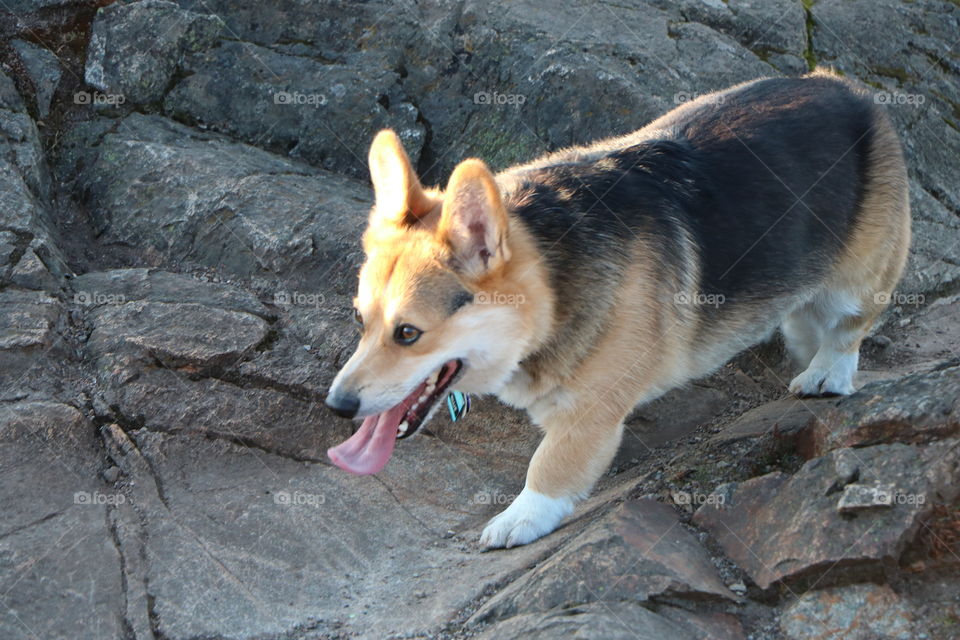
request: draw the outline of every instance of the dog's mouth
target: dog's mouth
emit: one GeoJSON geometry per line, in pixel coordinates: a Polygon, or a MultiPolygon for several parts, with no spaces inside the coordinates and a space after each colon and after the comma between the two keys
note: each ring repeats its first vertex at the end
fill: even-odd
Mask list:
{"type": "Polygon", "coordinates": [[[381,413],[366,417],[356,433],[338,446],[329,449],[327,453],[332,462],[345,471],[359,475],[374,474],[382,470],[391,456],[396,440],[403,439],[415,433],[429,416],[433,408],[460,373],[463,365],[461,360],[456,359],[447,362],[419,385],[397,405],[381,413]]]}

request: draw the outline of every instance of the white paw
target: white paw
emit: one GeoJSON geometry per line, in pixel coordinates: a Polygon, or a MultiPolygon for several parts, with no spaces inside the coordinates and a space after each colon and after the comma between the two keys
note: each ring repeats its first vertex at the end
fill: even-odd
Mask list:
{"type": "Polygon", "coordinates": [[[847,395],[854,393],[853,377],[857,369],[858,358],[856,354],[838,354],[833,358],[824,358],[818,353],[809,368],[791,381],[789,389],[792,393],[802,396],[815,396],[828,394],[847,395]]]}
{"type": "Polygon", "coordinates": [[[549,533],[558,527],[561,521],[573,511],[573,500],[566,498],[552,498],[529,489],[525,487],[509,507],[489,521],[480,538],[480,545],[488,549],[510,547],[527,544],[549,533]]]}

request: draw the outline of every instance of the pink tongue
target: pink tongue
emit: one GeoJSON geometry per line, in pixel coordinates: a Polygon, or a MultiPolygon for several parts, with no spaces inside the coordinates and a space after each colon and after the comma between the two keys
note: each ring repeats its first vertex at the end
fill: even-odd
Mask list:
{"type": "Polygon", "coordinates": [[[376,474],[384,468],[390,457],[395,445],[398,426],[406,410],[406,404],[402,402],[396,406],[382,413],[365,418],[357,432],[346,441],[335,447],[328,449],[327,453],[332,462],[345,471],[360,475],[376,474]]]}

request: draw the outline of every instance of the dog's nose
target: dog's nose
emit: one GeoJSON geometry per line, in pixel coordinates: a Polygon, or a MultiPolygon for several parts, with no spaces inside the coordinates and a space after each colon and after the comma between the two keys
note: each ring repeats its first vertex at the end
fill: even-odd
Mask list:
{"type": "Polygon", "coordinates": [[[338,394],[329,394],[325,401],[326,405],[338,416],[348,418],[353,418],[357,413],[361,402],[357,396],[350,394],[336,395],[338,394]]]}

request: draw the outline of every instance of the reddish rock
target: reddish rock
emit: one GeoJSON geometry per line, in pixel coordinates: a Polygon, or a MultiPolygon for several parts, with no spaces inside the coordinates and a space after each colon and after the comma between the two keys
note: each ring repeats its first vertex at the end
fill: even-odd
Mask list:
{"type": "Polygon", "coordinates": [[[897,380],[882,381],[868,385],[863,390],[840,401],[833,407],[819,415],[813,423],[809,437],[805,438],[801,448],[806,457],[815,457],[841,447],[859,447],[891,442],[924,443],[960,434],[960,368],[954,360],[953,365],[926,372],[911,374],[897,380]]]}
{"type": "Polygon", "coordinates": [[[934,505],[951,502],[960,492],[960,440],[949,440],[921,447],[896,444],[835,452],[807,463],[792,477],[778,472],[727,487],[723,506],[705,505],[698,510],[693,521],[713,534],[728,556],[750,575],[756,584],[764,589],[780,582],[829,584],[839,579],[849,580],[852,572],[876,572],[893,565],[934,505]],[[844,485],[856,478],[860,483],[891,484],[896,488],[890,508],[866,510],[855,515],[840,514],[837,509],[844,485]]]}
{"type": "Polygon", "coordinates": [[[717,612],[708,612],[690,611],[678,607],[664,606],[657,610],[658,614],[693,632],[696,637],[707,640],[745,640],[746,636],[740,621],[732,614],[717,612]]]}
{"type": "Polygon", "coordinates": [[[723,444],[744,440],[768,436],[793,441],[800,433],[809,428],[816,418],[837,403],[835,398],[804,398],[788,397],[753,408],[734,420],[712,439],[717,442],[723,444]]]}
{"type": "Polygon", "coordinates": [[[780,619],[781,628],[789,640],[915,640],[923,631],[912,610],[895,592],[886,585],[860,584],[805,593],[785,610],[780,619]]]}
{"type": "Polygon", "coordinates": [[[691,599],[734,600],[735,596],[724,585],[705,550],[681,525],[676,512],[666,504],[644,499],[626,502],[575,539],[572,543],[501,591],[474,616],[474,621],[486,621],[534,611],[544,611],[560,606],[598,601],[643,601],[660,595],[691,599]]]}

